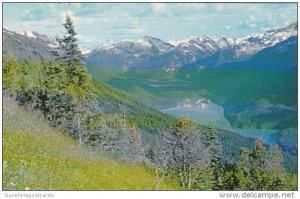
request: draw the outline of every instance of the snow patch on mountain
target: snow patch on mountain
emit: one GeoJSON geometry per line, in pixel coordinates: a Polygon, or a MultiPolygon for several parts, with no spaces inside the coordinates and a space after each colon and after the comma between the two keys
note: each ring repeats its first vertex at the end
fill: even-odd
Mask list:
{"type": "Polygon", "coordinates": [[[110,44],[106,46],[102,46],[92,51],[91,56],[88,57],[89,64],[94,65],[103,65],[117,67],[161,67],[166,69],[173,68],[178,68],[189,65],[212,67],[216,67],[226,62],[239,61],[247,60],[257,53],[264,49],[275,45],[280,42],[289,38],[289,37],[297,35],[297,22],[284,28],[269,31],[244,37],[220,38],[216,38],[212,36],[202,36],[181,40],[170,40],[166,42],[160,39],[149,36],[144,37],[135,41],[131,40],[124,40],[114,44],[110,44]]]}
{"type": "Polygon", "coordinates": [[[150,42],[144,39],[140,39],[138,40],[134,43],[142,46],[146,48],[150,48],[153,46],[149,43],[150,42]]]}
{"type": "Polygon", "coordinates": [[[32,31],[27,31],[25,34],[26,36],[32,38],[36,38],[36,37],[33,33],[32,31]]]}
{"type": "Polygon", "coordinates": [[[181,40],[170,40],[167,42],[174,46],[176,46],[182,43],[186,43],[191,39],[185,39],[181,40]]]}
{"type": "Polygon", "coordinates": [[[80,50],[82,55],[86,55],[90,53],[91,53],[92,50],[85,48],[79,48],[79,50],[80,50]]]}

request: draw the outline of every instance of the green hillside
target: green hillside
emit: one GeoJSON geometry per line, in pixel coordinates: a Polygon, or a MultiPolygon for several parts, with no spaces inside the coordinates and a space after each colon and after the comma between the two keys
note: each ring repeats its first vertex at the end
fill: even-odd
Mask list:
{"type": "MultiPolygon", "coordinates": [[[[3,186],[5,190],[154,190],[159,189],[174,190],[297,190],[297,174],[291,173],[283,167],[283,154],[279,146],[265,146],[259,138],[255,141],[227,131],[217,129],[211,120],[204,127],[186,116],[173,117],[157,110],[163,106],[171,106],[186,98],[195,100],[203,96],[223,106],[229,103],[246,102],[261,88],[264,95],[268,91],[281,94],[287,91],[292,91],[296,86],[286,87],[285,80],[293,82],[293,78],[283,78],[282,90],[271,86],[259,86],[255,83],[253,88],[248,83],[249,79],[243,82],[242,74],[219,74],[215,71],[198,69],[189,71],[152,69],[145,70],[135,69],[116,71],[106,69],[96,75],[94,80],[82,63],[83,57],[79,49],[72,19],[67,14],[65,23],[66,33],[63,37],[57,39],[59,46],[53,53],[55,59],[44,62],[28,59],[19,60],[4,53],[2,62],[3,67],[3,186]],[[249,91],[244,91],[244,86],[249,87],[249,91]],[[246,98],[236,98],[244,94],[246,98]],[[242,82],[241,86],[235,82],[242,82]]],[[[276,95],[271,95],[270,99],[265,97],[251,100],[267,108],[278,109],[276,95]]],[[[294,110],[293,102],[282,102],[280,109],[294,110]]],[[[291,140],[281,139],[280,145],[288,151],[294,151],[295,145],[292,149],[285,147],[291,140]]],[[[274,82],[281,78],[268,74],[274,82]]],[[[223,115],[223,108],[214,107],[223,115]]],[[[240,107],[233,107],[233,112],[240,107]]],[[[247,110],[252,110],[252,104],[247,110]]],[[[260,77],[263,80],[269,79],[260,77]]]]}
{"type": "Polygon", "coordinates": [[[152,107],[160,108],[172,106],[187,99],[193,100],[197,100],[203,97],[207,98],[220,105],[222,105],[225,111],[225,116],[231,123],[234,127],[243,128],[264,128],[285,129],[297,126],[297,73],[289,70],[285,71],[279,70],[261,70],[243,69],[217,68],[206,69],[192,68],[187,68],[176,70],[172,72],[159,69],[146,68],[138,69],[131,69],[127,71],[117,72],[107,68],[95,67],[89,67],[90,74],[96,79],[102,79],[108,84],[120,89],[125,90],[152,107]],[[105,79],[104,74],[109,74],[105,79]],[[265,111],[261,115],[261,110],[265,111]]]}
{"type": "MultiPolygon", "coordinates": [[[[155,179],[154,172],[138,164],[132,163],[124,163],[111,160],[95,149],[93,150],[85,146],[81,146],[69,136],[51,127],[39,115],[24,110],[17,105],[12,99],[3,98],[3,155],[3,190],[22,190],[26,189],[35,190],[150,190],[154,188],[155,179]]],[[[180,188],[174,181],[166,181],[161,183],[159,189],[164,189],[171,190],[180,188]]]]}
{"type": "MultiPolygon", "coordinates": [[[[264,99],[274,103],[289,105],[296,105],[296,100],[297,86],[295,83],[297,79],[297,73],[290,71],[247,70],[225,69],[207,69],[203,70],[196,68],[175,70],[174,72],[167,72],[161,69],[150,69],[146,68],[140,69],[131,69],[125,72],[121,73],[110,71],[110,77],[102,78],[102,70],[107,74],[109,69],[95,68],[90,67],[89,71],[92,76],[97,79],[102,79],[111,85],[131,92],[135,92],[135,87],[139,87],[158,98],[164,99],[169,98],[169,103],[185,97],[199,97],[203,96],[208,98],[219,104],[225,104],[242,103],[264,99]]],[[[138,95],[139,93],[134,93],[138,95]]]]}
{"type": "Polygon", "coordinates": [[[125,111],[128,118],[129,122],[136,123],[138,127],[148,131],[155,128],[169,128],[176,123],[177,119],[170,115],[161,112],[153,108],[151,108],[142,103],[144,101],[137,101],[133,96],[126,92],[106,85],[101,82],[95,80],[94,84],[96,91],[97,99],[103,111],[109,114],[114,114],[122,112],[120,111],[125,111]]]}

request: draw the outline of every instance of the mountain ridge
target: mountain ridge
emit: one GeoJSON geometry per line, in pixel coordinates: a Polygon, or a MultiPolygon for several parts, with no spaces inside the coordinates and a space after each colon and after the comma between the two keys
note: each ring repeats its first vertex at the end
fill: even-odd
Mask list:
{"type": "MultiPolygon", "coordinates": [[[[273,30],[269,30],[263,33],[253,35],[244,37],[221,38],[217,38],[209,36],[199,36],[191,39],[181,40],[181,42],[171,41],[168,42],[155,37],[147,36],[137,40],[123,40],[117,43],[102,45],[92,50],[86,49],[81,49],[82,53],[85,57],[86,64],[90,67],[102,67],[121,68],[125,69],[135,67],[152,67],[169,69],[174,69],[189,66],[212,67],[216,67],[229,62],[239,62],[247,60],[264,49],[271,47],[293,36],[297,36],[297,32],[298,26],[296,22],[283,28],[273,30]],[[212,58],[214,62],[207,61],[212,58]]],[[[53,50],[58,44],[54,38],[34,31],[28,31],[21,34],[3,28],[3,46],[8,55],[13,55],[20,59],[33,59],[45,61],[51,59],[53,50]]]]}
{"type": "Polygon", "coordinates": [[[290,25],[283,28],[268,31],[258,34],[241,38],[236,37],[230,38],[222,38],[218,39],[214,37],[206,36],[201,36],[187,40],[178,43],[174,42],[168,42],[155,38],[157,42],[155,45],[149,45],[142,50],[142,52],[140,47],[138,54],[127,50],[138,48],[140,40],[123,41],[95,49],[87,56],[86,61],[89,66],[104,66],[116,68],[145,67],[154,67],[177,68],[196,63],[211,56],[215,55],[219,61],[214,64],[215,68],[226,62],[247,60],[257,53],[266,48],[271,47],[284,40],[297,35],[297,22],[290,25]],[[163,46],[165,50],[151,52],[149,49],[158,49],[157,46],[163,46]],[[131,46],[125,50],[122,50],[124,46],[131,46]],[[226,59],[221,59],[219,58],[226,56],[226,59]]]}

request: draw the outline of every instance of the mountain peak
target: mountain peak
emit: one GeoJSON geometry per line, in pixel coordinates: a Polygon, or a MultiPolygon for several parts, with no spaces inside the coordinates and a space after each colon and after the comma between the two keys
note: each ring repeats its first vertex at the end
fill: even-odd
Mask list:
{"type": "Polygon", "coordinates": [[[298,23],[296,22],[293,23],[284,28],[286,30],[296,30],[297,32],[298,27],[298,23]]]}
{"type": "Polygon", "coordinates": [[[153,40],[151,39],[155,40],[159,40],[161,39],[157,38],[151,36],[147,35],[143,37],[145,38],[143,39],[148,39],[153,40]]]}
{"type": "Polygon", "coordinates": [[[283,32],[296,32],[298,28],[298,26],[297,22],[295,22],[285,27],[277,29],[266,31],[266,33],[267,33],[276,32],[274,33],[283,32]]]}
{"type": "Polygon", "coordinates": [[[24,35],[31,38],[36,38],[35,34],[33,33],[35,32],[33,32],[29,30],[29,31],[24,32],[24,35]]]}

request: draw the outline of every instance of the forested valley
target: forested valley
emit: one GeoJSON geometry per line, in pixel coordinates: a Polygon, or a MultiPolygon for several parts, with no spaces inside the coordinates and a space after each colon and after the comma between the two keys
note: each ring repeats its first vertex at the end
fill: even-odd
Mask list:
{"type": "MultiPolygon", "coordinates": [[[[22,190],[26,189],[37,190],[47,189],[62,190],[166,190],[297,190],[297,174],[286,169],[283,165],[283,154],[280,147],[263,144],[261,140],[245,138],[227,131],[216,128],[212,121],[205,125],[201,125],[189,118],[183,117],[177,118],[149,107],[126,92],[107,85],[100,80],[93,79],[84,65],[83,58],[78,46],[73,21],[68,15],[64,24],[66,32],[64,36],[57,39],[59,46],[53,52],[53,59],[42,62],[28,59],[20,60],[3,52],[3,149],[3,176],[3,190],[22,190]],[[51,181],[45,180],[53,176],[57,176],[51,181]]],[[[281,141],[285,142],[283,135],[281,141]]]]}

